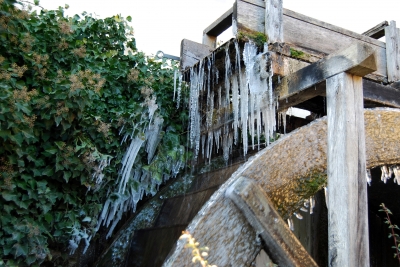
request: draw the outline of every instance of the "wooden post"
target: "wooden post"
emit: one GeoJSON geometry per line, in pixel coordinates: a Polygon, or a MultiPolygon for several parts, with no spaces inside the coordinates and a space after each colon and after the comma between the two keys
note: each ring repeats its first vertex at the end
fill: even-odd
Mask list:
{"type": "Polygon", "coordinates": [[[341,73],[327,79],[327,106],[328,128],[328,188],[329,198],[328,203],[329,243],[329,267],[356,266],[369,266],[368,212],[367,207],[366,159],[365,144],[362,77],[347,73],[341,73]]]}
{"type": "Polygon", "coordinates": [[[396,27],[396,21],[391,21],[389,26],[385,27],[386,47],[387,68],[388,82],[394,82],[400,80],[400,36],[399,31],[396,27]]]}
{"type": "Polygon", "coordinates": [[[268,42],[271,43],[279,42],[283,42],[283,13],[282,0],[269,0],[265,1],[265,33],[268,37],[268,42]]]}

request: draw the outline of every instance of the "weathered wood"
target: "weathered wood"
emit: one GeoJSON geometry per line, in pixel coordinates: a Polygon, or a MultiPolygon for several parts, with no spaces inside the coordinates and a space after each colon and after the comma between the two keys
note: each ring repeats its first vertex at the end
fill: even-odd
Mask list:
{"type": "Polygon", "coordinates": [[[268,41],[269,43],[273,43],[277,42],[279,43],[283,42],[283,13],[282,0],[269,0],[265,2],[265,33],[268,37],[268,41]]]}
{"type": "Polygon", "coordinates": [[[206,34],[203,34],[202,44],[205,45],[206,45],[211,48],[214,49],[216,48],[217,38],[218,37],[206,34]]]}
{"type": "Polygon", "coordinates": [[[363,90],[364,100],[372,101],[372,102],[381,104],[382,105],[390,107],[400,108],[400,90],[396,89],[391,86],[386,86],[364,79],[363,80],[363,90]]]}
{"type": "Polygon", "coordinates": [[[385,36],[385,27],[389,25],[390,24],[386,21],[383,21],[374,27],[363,33],[361,34],[375,39],[378,39],[385,36]]]}
{"type": "Polygon", "coordinates": [[[301,92],[305,89],[309,88],[327,79],[328,78],[345,71],[359,76],[363,76],[376,70],[375,52],[373,48],[365,44],[355,43],[355,44],[337,53],[329,55],[329,56],[319,61],[301,69],[293,74],[284,77],[281,83],[277,86],[276,91],[278,92],[280,99],[284,99],[301,92]]]}
{"type": "Polygon", "coordinates": [[[366,166],[365,138],[362,78],[348,73],[341,73],[327,79],[327,89],[328,147],[328,171],[328,187],[329,197],[328,202],[329,266],[335,267],[350,266],[369,266],[368,218],[367,201],[367,185],[365,177],[366,166]]]}
{"type": "Polygon", "coordinates": [[[212,48],[216,48],[217,37],[226,30],[232,25],[233,7],[232,7],[227,11],[220,17],[216,20],[203,31],[203,39],[202,43],[212,48]]]}
{"type": "Polygon", "coordinates": [[[233,7],[232,7],[227,11],[204,30],[203,33],[208,35],[217,37],[219,35],[229,28],[232,24],[233,7]]]}
{"type": "Polygon", "coordinates": [[[389,26],[385,27],[386,46],[387,68],[387,74],[389,82],[395,82],[400,80],[400,42],[399,31],[396,27],[396,21],[391,21],[389,26]]]}
{"type": "Polygon", "coordinates": [[[257,256],[255,262],[255,267],[274,267],[275,265],[271,260],[264,250],[262,249],[258,255],[257,256]]]}
{"type": "Polygon", "coordinates": [[[181,70],[185,70],[187,68],[191,67],[195,64],[200,60],[207,56],[211,53],[213,49],[210,47],[206,45],[201,44],[185,39],[183,39],[181,43],[180,65],[181,70]]]}
{"type": "MultiPolygon", "coordinates": [[[[348,47],[355,42],[364,43],[371,45],[376,49],[377,65],[377,70],[367,76],[368,78],[382,82],[387,82],[386,45],[385,43],[376,39],[350,31],[309,17],[292,11],[287,9],[283,9],[283,40],[291,46],[296,49],[302,50],[307,53],[312,57],[322,58],[341,49],[348,47]]],[[[265,32],[265,2],[257,0],[237,0],[234,6],[234,17],[237,22],[239,31],[248,31],[265,32]]]]}
{"type": "Polygon", "coordinates": [[[226,191],[226,197],[230,198],[244,215],[255,230],[261,237],[264,241],[274,262],[281,266],[285,266],[289,267],[293,266],[318,266],[291,231],[275,209],[265,192],[257,185],[249,179],[240,176],[226,191]]]}

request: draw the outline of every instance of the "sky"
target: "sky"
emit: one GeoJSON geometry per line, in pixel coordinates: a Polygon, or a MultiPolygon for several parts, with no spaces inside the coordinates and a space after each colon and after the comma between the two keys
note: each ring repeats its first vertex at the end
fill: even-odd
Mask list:
{"type": "MultiPolygon", "coordinates": [[[[102,18],[119,14],[124,17],[131,16],[132,20],[131,25],[134,29],[138,49],[149,55],[154,54],[160,50],[167,54],[179,56],[181,39],[187,39],[201,43],[203,30],[219,17],[233,5],[234,0],[106,0],[40,0],[40,5],[47,9],[55,9],[66,4],[70,6],[66,13],[69,17],[86,11],[102,18]]],[[[400,0],[382,0],[378,1],[368,0],[283,0],[283,7],[297,12],[358,33],[362,33],[383,21],[395,20],[400,27],[400,0]]],[[[218,38],[218,40],[227,41],[232,36],[230,30],[218,38]]]]}

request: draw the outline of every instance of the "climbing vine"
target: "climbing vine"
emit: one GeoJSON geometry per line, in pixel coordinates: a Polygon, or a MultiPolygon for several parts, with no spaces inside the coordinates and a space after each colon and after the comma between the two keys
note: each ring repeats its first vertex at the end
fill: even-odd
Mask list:
{"type": "Polygon", "coordinates": [[[131,18],[124,19],[119,16],[103,19],[97,19],[86,13],[72,17],[64,17],[64,9],[31,11],[31,5],[14,0],[0,0],[0,204],[2,208],[0,219],[0,265],[11,266],[38,265],[46,261],[54,261],[56,256],[65,252],[67,246],[72,253],[81,242],[89,245],[102,225],[108,226],[115,225],[122,212],[135,209],[136,203],[145,194],[154,194],[161,183],[177,174],[185,159],[183,126],[188,114],[176,109],[176,103],[172,102],[174,91],[174,64],[164,61],[157,61],[137,51],[132,29],[127,23],[131,18]],[[135,140],[142,140],[134,156],[129,149],[135,140]],[[125,177],[121,171],[126,169],[125,177]]]}

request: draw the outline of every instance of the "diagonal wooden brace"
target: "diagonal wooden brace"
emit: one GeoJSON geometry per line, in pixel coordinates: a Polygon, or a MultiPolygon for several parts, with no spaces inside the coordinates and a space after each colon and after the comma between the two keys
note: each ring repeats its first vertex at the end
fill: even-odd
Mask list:
{"type": "Polygon", "coordinates": [[[291,231],[275,209],[273,207],[268,197],[262,189],[262,188],[246,177],[241,177],[229,187],[225,193],[226,197],[230,198],[244,215],[255,230],[261,237],[264,241],[267,249],[272,260],[280,266],[293,267],[301,267],[305,266],[309,267],[318,266],[291,231]]]}

